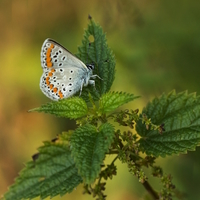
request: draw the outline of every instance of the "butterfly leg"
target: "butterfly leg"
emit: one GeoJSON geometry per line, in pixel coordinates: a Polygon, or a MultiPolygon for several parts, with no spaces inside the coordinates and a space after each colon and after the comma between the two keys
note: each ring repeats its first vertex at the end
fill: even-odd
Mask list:
{"type": "Polygon", "coordinates": [[[93,86],[96,91],[95,82],[94,80],[93,80],[89,80],[88,83],[89,84],[93,86]]]}
{"type": "Polygon", "coordinates": [[[95,81],[93,80],[89,80],[88,83],[89,84],[95,87],[95,81]]]}
{"type": "Polygon", "coordinates": [[[102,80],[104,80],[97,75],[92,75],[91,78],[96,78],[96,77],[102,80]]]}
{"type": "Polygon", "coordinates": [[[84,87],[84,79],[82,79],[81,85],[80,92],[79,96],[81,96],[83,85],[84,87]]]}

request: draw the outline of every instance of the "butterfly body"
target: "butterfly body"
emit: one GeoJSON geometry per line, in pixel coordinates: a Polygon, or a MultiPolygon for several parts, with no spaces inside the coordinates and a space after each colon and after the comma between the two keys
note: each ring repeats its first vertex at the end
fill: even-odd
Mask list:
{"type": "Polygon", "coordinates": [[[48,97],[53,100],[57,100],[65,98],[68,98],[73,95],[80,90],[80,94],[81,93],[83,86],[87,86],[88,84],[95,85],[95,81],[90,79],[96,77],[101,78],[97,75],[93,75],[93,71],[94,67],[93,65],[86,65],[62,46],[53,40],[51,39],[46,39],[42,45],[41,54],[41,63],[43,71],[43,74],[40,80],[40,87],[43,93],[48,97]]]}

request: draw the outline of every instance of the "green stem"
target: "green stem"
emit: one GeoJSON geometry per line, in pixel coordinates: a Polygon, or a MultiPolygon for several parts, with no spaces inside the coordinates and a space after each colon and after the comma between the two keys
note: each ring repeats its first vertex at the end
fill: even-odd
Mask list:
{"type": "Polygon", "coordinates": [[[118,159],[118,154],[112,162],[111,165],[115,163],[114,162],[118,159]]]}
{"type": "Polygon", "coordinates": [[[113,151],[109,151],[109,152],[105,154],[110,155],[115,154],[119,154],[119,151],[117,150],[111,150],[113,151]]]}
{"type": "MultiPolygon", "coordinates": [[[[113,160],[111,163],[111,165],[115,163],[114,162],[118,159],[118,154],[113,160]]],[[[102,178],[101,176],[98,181],[98,183],[99,185],[102,178]]]]}
{"type": "Polygon", "coordinates": [[[92,104],[94,112],[95,110],[96,112],[96,107],[91,94],[89,93],[88,97],[89,96],[90,103],[92,104]]]}
{"type": "Polygon", "coordinates": [[[143,183],[143,185],[145,188],[155,200],[158,200],[159,198],[159,194],[158,196],[157,192],[154,191],[150,184],[146,181],[143,183]]]}

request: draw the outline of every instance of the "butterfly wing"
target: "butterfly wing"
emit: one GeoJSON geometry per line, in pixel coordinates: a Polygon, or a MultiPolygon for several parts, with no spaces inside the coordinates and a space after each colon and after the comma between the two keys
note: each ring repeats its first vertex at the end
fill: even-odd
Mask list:
{"type": "Polygon", "coordinates": [[[41,52],[41,63],[43,70],[43,74],[40,80],[40,87],[43,93],[48,97],[53,100],[58,100],[63,98],[67,98],[71,96],[76,93],[80,89],[82,85],[84,80],[88,73],[88,69],[84,63],[73,55],[69,51],[59,44],[51,39],[47,39],[43,44],[41,52]]]}
{"type": "Polygon", "coordinates": [[[85,64],[80,60],[76,57],[64,47],[55,41],[51,39],[46,39],[43,44],[42,46],[41,53],[41,60],[42,68],[45,70],[47,70],[52,67],[56,68],[60,68],[64,66],[65,68],[69,66],[73,66],[79,68],[83,70],[88,70],[85,64]]]}

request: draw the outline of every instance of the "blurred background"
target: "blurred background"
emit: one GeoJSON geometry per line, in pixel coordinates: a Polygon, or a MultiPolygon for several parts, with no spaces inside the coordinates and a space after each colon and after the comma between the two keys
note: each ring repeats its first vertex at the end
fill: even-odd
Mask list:
{"type": "MultiPolygon", "coordinates": [[[[37,152],[37,148],[42,145],[42,141],[50,140],[60,133],[75,127],[75,122],[40,113],[27,113],[28,110],[50,101],[40,90],[39,82],[42,71],[40,63],[40,52],[43,41],[47,38],[53,38],[74,53],[78,52],[77,48],[81,43],[84,31],[87,27],[89,14],[102,26],[107,35],[108,43],[116,58],[116,78],[111,89],[117,91],[125,91],[142,97],[127,105],[123,108],[142,109],[146,103],[164,92],[167,93],[174,89],[178,92],[185,91],[200,93],[200,11],[200,1],[179,0],[175,1],[143,0],[96,0],[92,1],[68,0],[33,0],[0,0],[0,63],[1,67],[0,80],[0,172],[0,196],[6,191],[8,186],[12,184],[25,163],[30,160],[32,155],[37,152]]],[[[173,175],[173,181],[179,190],[187,195],[186,199],[200,199],[199,181],[200,177],[200,150],[198,147],[195,152],[190,152],[186,155],[168,157],[164,159],[158,158],[158,164],[163,168],[165,173],[173,175]]],[[[118,163],[118,174],[108,184],[105,192],[109,199],[120,200],[124,199],[131,200],[144,198],[146,191],[136,178],[129,174],[126,165],[118,163]]],[[[82,186],[80,185],[75,191],[62,197],[57,197],[54,199],[93,199],[87,195],[82,196],[82,186]]],[[[159,189],[159,181],[150,178],[149,182],[154,188],[159,189]]],[[[149,169],[145,170],[149,175],[149,169]]]]}

